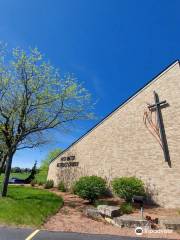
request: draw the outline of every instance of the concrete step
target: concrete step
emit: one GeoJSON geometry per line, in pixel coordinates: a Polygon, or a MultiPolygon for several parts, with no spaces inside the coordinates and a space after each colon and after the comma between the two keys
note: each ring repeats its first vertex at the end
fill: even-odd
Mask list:
{"type": "Polygon", "coordinates": [[[115,217],[112,219],[109,218],[109,220],[106,216],[105,220],[108,221],[108,222],[120,227],[125,227],[134,228],[139,226],[141,227],[148,226],[148,224],[149,224],[147,220],[143,220],[139,218],[133,216],[127,215],[122,215],[124,216],[116,217],[115,217]]]}

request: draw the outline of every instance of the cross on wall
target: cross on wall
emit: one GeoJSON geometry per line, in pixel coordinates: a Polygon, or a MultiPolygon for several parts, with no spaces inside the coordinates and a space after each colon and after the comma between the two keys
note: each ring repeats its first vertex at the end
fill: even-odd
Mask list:
{"type": "Polygon", "coordinates": [[[166,100],[162,101],[159,100],[159,98],[158,94],[154,91],[153,93],[154,95],[154,99],[155,103],[151,105],[148,106],[149,110],[154,111],[156,111],[157,119],[157,121],[159,132],[162,145],[163,152],[165,161],[168,162],[169,166],[171,166],[170,157],[169,153],[168,144],[167,142],[165,130],[163,120],[161,109],[167,106],[167,104],[166,100]]]}

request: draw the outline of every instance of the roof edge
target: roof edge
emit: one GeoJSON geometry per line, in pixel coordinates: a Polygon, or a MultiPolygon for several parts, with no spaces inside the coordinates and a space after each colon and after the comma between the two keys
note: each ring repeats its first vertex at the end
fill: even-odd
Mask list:
{"type": "Polygon", "coordinates": [[[50,164],[54,161],[60,156],[63,154],[87,135],[100,125],[113,114],[121,108],[123,107],[133,99],[141,92],[150,85],[157,80],[164,74],[171,69],[177,64],[179,64],[180,67],[180,63],[179,59],[178,59],[174,61],[165,68],[158,74],[157,74],[149,81],[134,93],[127,99],[124,101],[108,114],[91,128],[76,140],[65,149],[57,156],[53,159],[51,160],[50,164]]]}

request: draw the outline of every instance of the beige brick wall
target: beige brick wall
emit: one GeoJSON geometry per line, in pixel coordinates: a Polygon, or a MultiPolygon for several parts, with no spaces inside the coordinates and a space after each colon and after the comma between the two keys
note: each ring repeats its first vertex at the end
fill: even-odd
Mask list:
{"type": "Polygon", "coordinates": [[[146,184],[154,193],[153,197],[156,202],[162,206],[167,207],[180,207],[180,70],[179,63],[176,62],[131,99],[108,117],[89,133],[61,155],[57,159],[51,163],[49,168],[48,179],[53,179],[56,185],[62,173],[60,169],[56,166],[62,156],[75,155],[83,174],[97,174],[107,178],[109,180],[115,177],[126,176],[136,176],[142,179],[146,184]],[[162,149],[146,128],[143,122],[143,114],[146,107],[146,103],[154,103],[153,92],[155,90],[159,94],[160,100],[167,100],[169,107],[162,109],[163,117],[172,165],[171,169],[164,160],[162,149]]]}

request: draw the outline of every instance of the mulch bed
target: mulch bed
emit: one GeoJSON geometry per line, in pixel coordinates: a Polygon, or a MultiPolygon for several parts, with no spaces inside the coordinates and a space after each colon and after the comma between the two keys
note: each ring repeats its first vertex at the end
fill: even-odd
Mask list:
{"type": "MultiPolygon", "coordinates": [[[[88,218],[84,213],[85,208],[92,206],[87,201],[83,200],[77,196],[69,193],[63,193],[54,188],[49,191],[52,191],[58,195],[62,196],[64,200],[64,206],[60,209],[58,213],[49,219],[43,226],[43,228],[49,230],[54,231],[77,232],[84,233],[101,234],[105,234],[125,236],[136,236],[134,229],[122,228],[112,225],[108,223],[103,220],[101,221],[88,218]]],[[[171,209],[165,209],[158,207],[152,207],[146,206],[144,216],[148,215],[154,218],[158,218],[164,216],[173,216],[178,215],[177,210],[171,209]]],[[[156,238],[163,238],[176,239],[180,239],[180,235],[175,232],[171,233],[152,233],[144,234],[139,237],[156,238]]],[[[109,201],[113,205],[119,205],[123,201],[116,198],[107,198],[103,200],[109,201]]],[[[138,208],[132,215],[139,215],[140,213],[138,208]]]]}

